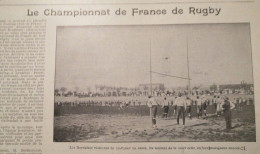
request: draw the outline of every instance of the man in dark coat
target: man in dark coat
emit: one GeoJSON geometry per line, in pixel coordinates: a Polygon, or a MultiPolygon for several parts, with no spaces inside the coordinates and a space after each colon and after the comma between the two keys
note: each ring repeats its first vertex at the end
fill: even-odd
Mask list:
{"type": "Polygon", "coordinates": [[[231,109],[232,109],[236,106],[231,102],[230,102],[228,97],[226,97],[222,106],[225,119],[226,123],[226,129],[230,129],[232,128],[231,121],[231,109]]]}

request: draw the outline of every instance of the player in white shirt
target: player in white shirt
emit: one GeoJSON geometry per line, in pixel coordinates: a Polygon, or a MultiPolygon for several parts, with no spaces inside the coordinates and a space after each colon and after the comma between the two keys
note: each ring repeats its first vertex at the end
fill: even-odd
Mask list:
{"type": "Polygon", "coordinates": [[[222,104],[223,103],[223,99],[221,98],[219,97],[221,96],[217,96],[216,102],[217,106],[217,115],[220,116],[222,111],[221,103],[222,104]]]}
{"type": "Polygon", "coordinates": [[[179,119],[182,114],[183,126],[184,129],[185,125],[185,114],[186,106],[186,102],[185,98],[183,98],[181,93],[179,93],[178,96],[175,101],[175,105],[177,105],[177,124],[179,124],[179,119]]]}
{"type": "Polygon", "coordinates": [[[164,109],[163,118],[165,118],[165,120],[168,116],[169,108],[170,103],[167,99],[165,96],[162,104],[162,108],[164,109]]]}
{"type": "Polygon", "coordinates": [[[147,97],[149,98],[147,104],[147,105],[150,109],[150,116],[152,120],[152,126],[153,128],[157,128],[156,121],[157,108],[158,104],[154,98],[155,97],[149,96],[147,97]]]}

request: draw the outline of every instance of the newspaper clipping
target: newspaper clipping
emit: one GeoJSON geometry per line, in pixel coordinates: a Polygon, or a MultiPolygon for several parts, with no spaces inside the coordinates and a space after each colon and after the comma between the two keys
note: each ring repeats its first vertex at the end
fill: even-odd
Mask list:
{"type": "Polygon", "coordinates": [[[0,1],[0,142],[0,154],[47,154],[60,153],[65,154],[80,153],[223,153],[259,154],[259,133],[257,129],[259,125],[259,94],[260,62],[258,50],[260,50],[260,10],[260,3],[256,1],[243,0],[211,1],[206,0],[166,1],[162,0],[118,1],[0,1]]]}

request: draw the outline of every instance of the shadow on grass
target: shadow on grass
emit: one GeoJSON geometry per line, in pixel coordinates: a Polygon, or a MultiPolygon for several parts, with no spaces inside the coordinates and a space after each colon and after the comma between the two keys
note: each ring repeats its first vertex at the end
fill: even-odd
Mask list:
{"type": "Polygon", "coordinates": [[[240,128],[239,127],[246,125],[244,124],[238,124],[234,126],[230,129],[240,128]]]}
{"type": "Polygon", "coordinates": [[[189,127],[199,126],[203,126],[204,124],[204,126],[208,124],[209,123],[199,123],[201,124],[196,124],[188,126],[189,127]]]}

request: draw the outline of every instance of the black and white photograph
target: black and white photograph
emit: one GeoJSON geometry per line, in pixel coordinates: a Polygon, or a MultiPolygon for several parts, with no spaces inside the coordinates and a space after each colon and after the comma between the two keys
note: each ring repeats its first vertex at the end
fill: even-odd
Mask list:
{"type": "Polygon", "coordinates": [[[55,80],[54,87],[54,101],[53,142],[98,142],[102,143],[147,142],[256,142],[255,109],[252,55],[250,29],[250,23],[213,23],[209,24],[142,25],[73,26],[56,26],[55,80]]]}

